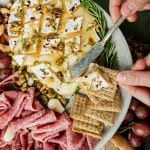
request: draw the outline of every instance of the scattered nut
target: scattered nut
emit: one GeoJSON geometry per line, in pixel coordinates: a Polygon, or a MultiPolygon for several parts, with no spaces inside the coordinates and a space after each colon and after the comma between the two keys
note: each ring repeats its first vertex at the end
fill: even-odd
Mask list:
{"type": "Polygon", "coordinates": [[[9,46],[9,45],[0,44],[0,51],[5,52],[10,52],[11,50],[9,46]]]}
{"type": "Polygon", "coordinates": [[[62,113],[66,110],[64,108],[58,99],[50,99],[48,103],[48,108],[53,110],[59,113],[62,113]]]}
{"type": "Polygon", "coordinates": [[[0,37],[4,32],[5,28],[3,24],[1,24],[0,27],[0,37]]]}
{"type": "Polygon", "coordinates": [[[10,10],[6,8],[0,8],[1,15],[2,14],[9,14],[10,12],[10,10]]]}
{"type": "Polygon", "coordinates": [[[4,18],[2,20],[4,21],[2,21],[4,25],[5,24],[8,22],[8,14],[4,13],[6,14],[2,14],[2,18],[4,18]]]}
{"type": "Polygon", "coordinates": [[[9,40],[8,34],[7,34],[4,32],[1,36],[1,40],[5,41],[4,42],[8,44],[9,40]]]}
{"type": "Polygon", "coordinates": [[[7,7],[9,10],[12,6],[12,3],[9,2],[7,5],[7,7]]]}

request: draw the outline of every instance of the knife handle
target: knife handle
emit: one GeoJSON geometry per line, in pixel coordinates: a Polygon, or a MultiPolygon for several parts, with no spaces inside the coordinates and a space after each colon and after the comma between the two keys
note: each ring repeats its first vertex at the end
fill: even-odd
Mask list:
{"type": "Polygon", "coordinates": [[[111,36],[116,29],[127,19],[125,17],[121,16],[120,18],[114,25],[111,29],[109,29],[108,33],[107,33],[103,39],[102,38],[101,44],[104,46],[111,36]]]}

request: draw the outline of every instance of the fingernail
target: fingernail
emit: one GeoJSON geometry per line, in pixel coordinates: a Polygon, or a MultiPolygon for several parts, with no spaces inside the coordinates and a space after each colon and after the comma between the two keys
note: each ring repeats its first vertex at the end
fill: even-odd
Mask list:
{"type": "Polygon", "coordinates": [[[117,80],[120,82],[122,82],[126,81],[126,74],[121,72],[121,74],[120,72],[117,76],[117,80]]]}

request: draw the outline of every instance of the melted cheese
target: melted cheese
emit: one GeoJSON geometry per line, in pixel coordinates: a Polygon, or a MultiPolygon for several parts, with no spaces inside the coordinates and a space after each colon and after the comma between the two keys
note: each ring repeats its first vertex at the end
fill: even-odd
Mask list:
{"type": "Polygon", "coordinates": [[[101,88],[105,88],[109,87],[109,83],[107,83],[107,81],[101,76],[99,72],[93,72],[91,73],[90,73],[86,75],[83,77],[81,77],[80,81],[87,85],[88,87],[88,89],[99,90],[103,89],[101,88]]]}
{"type": "Polygon", "coordinates": [[[33,55],[29,54],[31,55],[26,55],[23,65],[26,66],[33,66],[36,61],[38,57],[35,55],[33,55]]]}
{"type": "Polygon", "coordinates": [[[83,17],[77,17],[79,18],[68,19],[66,23],[65,30],[64,32],[67,33],[80,31],[82,25],[83,19],[83,17]]]}
{"type": "Polygon", "coordinates": [[[69,12],[73,10],[82,3],[80,3],[80,0],[79,0],[67,0],[65,3],[67,11],[69,12]]]}
{"type": "Polygon", "coordinates": [[[39,2],[39,0],[25,0],[25,6],[26,4],[29,8],[30,5],[30,7],[38,4],[39,2]]]}
{"type": "Polygon", "coordinates": [[[14,55],[13,58],[19,65],[20,66],[24,63],[25,55],[14,55]]]}
{"type": "Polygon", "coordinates": [[[50,13],[48,16],[47,14],[44,18],[44,19],[41,32],[44,33],[48,34],[49,33],[55,32],[58,28],[60,22],[60,18],[56,18],[52,24],[50,22],[51,18],[52,20],[50,13]]]}
{"type": "Polygon", "coordinates": [[[29,23],[26,23],[24,26],[23,38],[27,38],[31,37],[35,34],[39,32],[39,26],[40,22],[38,21],[33,21],[29,23]]]}
{"type": "Polygon", "coordinates": [[[9,41],[11,49],[14,49],[15,45],[16,46],[18,39],[19,38],[10,38],[9,41]]]}
{"type": "Polygon", "coordinates": [[[50,54],[57,53],[58,52],[57,48],[60,42],[60,39],[49,39],[45,40],[42,47],[41,54],[50,54]]]}
{"type": "Polygon", "coordinates": [[[40,11],[36,10],[36,8],[29,8],[31,9],[27,9],[26,12],[25,19],[25,23],[30,22],[37,20],[40,20],[41,16],[42,15],[40,11]]]}
{"type": "Polygon", "coordinates": [[[67,39],[65,41],[65,55],[75,54],[73,53],[80,51],[81,37],[82,36],[76,36],[78,37],[67,39]]]}
{"type": "Polygon", "coordinates": [[[36,76],[41,80],[45,79],[51,76],[52,76],[52,74],[49,68],[49,67],[44,64],[39,64],[39,65],[31,67],[32,72],[36,75],[34,76],[36,76]]]}
{"type": "MultiPolygon", "coordinates": [[[[49,0],[45,0],[41,1],[43,5],[41,10],[36,10],[38,5],[34,5],[38,0],[31,0],[31,6],[25,7],[26,13],[25,18],[24,29],[21,33],[21,36],[18,38],[15,37],[11,38],[10,43],[11,47],[13,47],[15,51],[14,58],[18,63],[20,65],[28,67],[28,71],[35,74],[35,75],[41,83],[53,89],[58,93],[65,96],[69,96],[74,94],[79,83],[75,81],[70,81],[70,76],[68,72],[70,66],[77,62],[91,47],[95,43],[100,40],[93,26],[95,20],[92,16],[88,14],[87,10],[80,6],[80,0],[66,0],[62,2],[61,0],[55,1],[49,0]],[[62,8],[63,12],[62,16],[58,14],[58,16],[53,14],[50,10],[54,8],[62,8]],[[64,76],[64,80],[63,82],[58,79],[57,74],[60,70],[64,76]],[[25,56],[24,58],[17,56],[17,54],[25,56]],[[57,51],[60,45],[63,47],[57,51]],[[57,36],[53,36],[56,32],[57,36]]],[[[91,74],[88,81],[83,78],[82,80],[95,88],[100,88],[106,86],[107,82],[104,81],[102,77],[96,76],[98,74],[91,74]],[[97,79],[93,82],[93,77],[97,77],[97,79]],[[97,85],[102,82],[101,86],[97,85]]],[[[59,9],[55,9],[58,11],[59,14],[59,9]]]]}

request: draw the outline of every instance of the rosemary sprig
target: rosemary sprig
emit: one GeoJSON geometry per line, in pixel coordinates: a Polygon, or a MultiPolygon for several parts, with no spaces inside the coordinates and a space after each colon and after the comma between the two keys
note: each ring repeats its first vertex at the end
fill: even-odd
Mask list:
{"type": "MultiPolygon", "coordinates": [[[[92,0],[81,0],[81,3],[83,7],[87,9],[90,14],[94,17],[95,17],[95,19],[98,25],[99,25],[99,29],[97,31],[98,36],[99,34],[100,39],[104,39],[103,38],[106,34],[108,30],[106,20],[104,15],[99,6],[92,0]]],[[[118,65],[119,61],[118,62],[117,52],[115,50],[115,44],[110,40],[106,43],[105,49],[101,55],[100,55],[96,61],[97,63],[105,66],[112,69],[118,69],[118,65]]]]}

